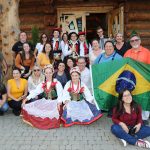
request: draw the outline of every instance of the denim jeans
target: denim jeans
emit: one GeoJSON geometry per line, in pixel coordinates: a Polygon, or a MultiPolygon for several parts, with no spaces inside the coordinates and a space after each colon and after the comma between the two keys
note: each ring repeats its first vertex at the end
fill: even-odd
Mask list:
{"type": "Polygon", "coordinates": [[[6,112],[7,111],[9,107],[7,102],[5,102],[0,108],[1,113],[2,112],[6,112]]]}
{"type": "Polygon", "coordinates": [[[148,126],[146,126],[142,125],[139,131],[140,132],[138,132],[133,136],[132,136],[124,131],[120,125],[116,124],[115,124],[111,126],[111,130],[113,134],[117,137],[121,139],[123,139],[129,143],[130,144],[135,145],[135,143],[136,143],[138,139],[142,139],[147,137],[150,136],[150,127],[148,126]]]}

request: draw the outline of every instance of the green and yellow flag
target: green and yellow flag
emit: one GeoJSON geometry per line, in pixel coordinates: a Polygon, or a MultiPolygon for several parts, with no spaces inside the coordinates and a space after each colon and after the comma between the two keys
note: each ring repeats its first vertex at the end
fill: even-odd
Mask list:
{"type": "Polygon", "coordinates": [[[134,90],[132,91],[133,97],[134,100],[141,105],[143,110],[147,110],[150,111],[150,65],[135,61],[129,58],[125,58],[120,60],[116,60],[109,62],[102,63],[100,64],[92,65],[92,72],[93,90],[95,99],[100,109],[104,110],[108,110],[115,106],[117,102],[117,98],[118,94],[115,89],[116,81],[118,77],[124,70],[128,70],[132,72],[135,75],[136,79],[136,86],[134,90]]]}

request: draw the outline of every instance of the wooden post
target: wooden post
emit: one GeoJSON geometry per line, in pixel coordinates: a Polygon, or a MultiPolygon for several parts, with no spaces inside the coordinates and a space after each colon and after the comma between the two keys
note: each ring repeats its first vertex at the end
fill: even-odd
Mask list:
{"type": "Polygon", "coordinates": [[[19,2],[21,0],[0,0],[1,9],[0,20],[1,24],[0,25],[2,41],[2,51],[5,58],[9,66],[11,66],[13,62],[12,55],[12,47],[14,43],[18,40],[18,35],[20,31],[19,26],[20,23],[19,18],[18,12],[19,2]]]}

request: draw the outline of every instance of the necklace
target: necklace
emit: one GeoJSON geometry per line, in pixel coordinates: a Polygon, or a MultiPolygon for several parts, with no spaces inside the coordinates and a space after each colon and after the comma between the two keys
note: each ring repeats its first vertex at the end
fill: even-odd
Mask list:
{"type": "Polygon", "coordinates": [[[72,85],[71,89],[72,87],[72,92],[75,93],[79,92],[80,82],[78,80],[78,84],[76,90],[74,89],[74,85],[72,81],[71,82],[71,87],[72,85]]]}

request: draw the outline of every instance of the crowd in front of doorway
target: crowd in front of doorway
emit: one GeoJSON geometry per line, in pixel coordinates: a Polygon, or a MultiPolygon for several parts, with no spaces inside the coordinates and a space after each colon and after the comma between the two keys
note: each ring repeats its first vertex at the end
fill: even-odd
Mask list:
{"type": "MultiPolygon", "coordinates": [[[[53,28],[53,36],[50,40],[46,33],[42,33],[40,37],[40,41],[35,48],[28,42],[26,33],[22,31],[19,35],[19,41],[14,44],[12,48],[13,60],[14,63],[12,72],[13,78],[8,80],[6,86],[2,83],[4,76],[7,72],[7,59],[0,53],[0,60],[1,64],[0,69],[0,76],[1,80],[0,87],[0,115],[4,115],[10,106],[14,115],[17,116],[21,115],[24,122],[40,129],[46,129],[57,128],[61,126],[68,127],[77,124],[87,125],[92,123],[102,117],[102,112],[96,105],[92,91],[90,68],[89,66],[116,60],[119,62],[123,58],[128,57],[140,62],[147,64],[150,64],[150,51],[141,45],[141,37],[137,34],[131,34],[130,38],[128,42],[125,41],[122,33],[117,33],[113,39],[105,38],[102,27],[98,27],[96,31],[97,31],[98,38],[93,39],[91,43],[86,39],[86,32],[80,32],[78,33],[74,32],[61,34],[60,28],[53,28]]],[[[147,126],[149,117],[149,111],[142,111],[141,107],[133,101],[131,91],[128,89],[124,89],[119,93],[118,100],[118,105],[113,109],[112,120],[114,123],[111,129],[113,134],[117,136],[125,145],[127,143],[141,147],[150,148],[150,143],[142,139],[150,135],[150,127],[147,126]]]]}

